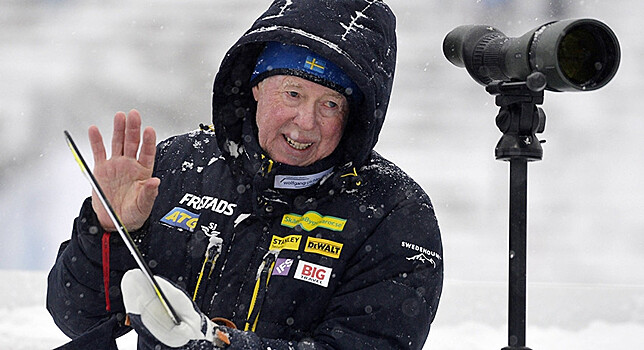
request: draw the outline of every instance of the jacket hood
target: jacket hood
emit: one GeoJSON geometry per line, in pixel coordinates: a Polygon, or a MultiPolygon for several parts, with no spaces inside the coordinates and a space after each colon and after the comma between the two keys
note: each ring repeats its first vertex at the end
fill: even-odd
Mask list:
{"type": "Polygon", "coordinates": [[[269,8],[235,44],[226,54],[215,79],[213,93],[213,124],[218,135],[217,139],[223,151],[235,156],[241,145],[248,143],[247,127],[242,126],[254,120],[256,104],[251,93],[250,79],[258,57],[266,42],[276,41],[305,47],[323,56],[341,68],[361,90],[364,96],[360,104],[351,105],[348,122],[343,138],[335,153],[342,164],[351,163],[354,167],[363,164],[376,144],[387,111],[393,82],[396,59],[395,17],[390,9],[384,2],[376,0],[343,1],[331,0],[275,0],[269,8]]]}

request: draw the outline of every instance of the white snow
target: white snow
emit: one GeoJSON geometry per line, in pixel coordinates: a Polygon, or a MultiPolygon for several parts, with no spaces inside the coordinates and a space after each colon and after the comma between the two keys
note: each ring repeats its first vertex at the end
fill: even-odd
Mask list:
{"type": "MultiPolygon", "coordinates": [[[[529,286],[530,294],[527,345],[533,349],[582,349],[587,350],[634,349],[641,345],[644,338],[644,288],[632,286],[537,284],[529,286]]],[[[505,284],[499,283],[460,281],[447,279],[437,319],[424,349],[455,350],[469,349],[476,350],[502,349],[507,343],[507,329],[505,325],[505,284]]],[[[41,271],[30,271],[0,270],[0,326],[0,349],[27,350],[51,349],[65,343],[69,340],[58,329],[45,309],[46,273],[41,271]]],[[[136,350],[136,334],[131,332],[117,340],[120,350],[136,350]]]]}
{"type": "MultiPolygon", "coordinates": [[[[569,12],[554,17],[547,6],[561,1],[405,1],[391,0],[390,4],[398,20],[398,62],[392,98],[377,150],[415,178],[431,196],[443,234],[447,284],[426,349],[499,349],[506,345],[507,214],[508,164],[494,160],[494,147],[501,136],[493,121],[498,110],[492,98],[462,70],[452,65],[442,56],[442,38],[459,24],[490,24],[513,38],[554,19],[592,17],[604,21],[617,33],[622,49],[622,62],[617,76],[606,87],[594,92],[554,94],[547,91],[543,107],[548,117],[544,138],[544,161],[529,163],[528,230],[528,316],[527,345],[534,349],[607,349],[638,348],[644,343],[644,195],[644,121],[638,101],[644,86],[644,42],[640,35],[644,4],[636,0],[597,0],[563,1],[569,12]]],[[[146,125],[155,126],[159,140],[196,128],[199,123],[210,124],[211,89],[215,71],[226,51],[269,4],[260,0],[214,2],[205,0],[139,2],[119,0],[89,1],[67,0],[1,1],[0,6],[0,211],[0,349],[50,349],[67,341],[44,309],[46,272],[53,263],[59,244],[69,237],[73,218],[90,189],[63,140],[62,130],[70,130],[86,159],[92,159],[85,132],[91,124],[97,124],[109,140],[114,111],[138,108],[146,125]]],[[[123,349],[134,349],[134,334],[120,341],[123,349]]]]}

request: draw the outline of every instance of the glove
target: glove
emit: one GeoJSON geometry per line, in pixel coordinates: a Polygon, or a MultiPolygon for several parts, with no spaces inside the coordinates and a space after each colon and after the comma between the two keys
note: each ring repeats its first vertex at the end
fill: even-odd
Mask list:
{"type": "Polygon", "coordinates": [[[155,349],[163,348],[162,344],[171,348],[178,348],[182,347],[191,348],[197,344],[204,349],[210,348],[215,349],[223,348],[230,344],[225,328],[214,323],[201,312],[185,292],[166,279],[158,276],[154,277],[166,298],[173,308],[181,321],[179,325],[175,325],[160,301],[157,295],[142,271],[137,268],[126,272],[121,283],[124,304],[132,327],[136,330],[142,342],[151,344],[150,348],[155,349]]]}

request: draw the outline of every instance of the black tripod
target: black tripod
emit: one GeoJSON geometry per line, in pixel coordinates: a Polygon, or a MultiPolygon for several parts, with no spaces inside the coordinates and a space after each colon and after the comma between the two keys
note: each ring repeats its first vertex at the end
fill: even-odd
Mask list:
{"type": "Polygon", "coordinates": [[[535,106],[543,103],[544,89],[546,85],[545,76],[540,73],[534,73],[523,82],[509,82],[495,81],[486,86],[486,91],[496,96],[496,105],[500,107],[500,111],[496,117],[496,123],[503,135],[495,148],[496,160],[510,161],[509,246],[508,345],[502,350],[531,350],[525,346],[526,320],[526,269],[527,247],[526,233],[527,213],[527,162],[541,160],[543,155],[541,143],[534,134],[544,132],[545,124],[545,115],[542,109],[535,106]]]}

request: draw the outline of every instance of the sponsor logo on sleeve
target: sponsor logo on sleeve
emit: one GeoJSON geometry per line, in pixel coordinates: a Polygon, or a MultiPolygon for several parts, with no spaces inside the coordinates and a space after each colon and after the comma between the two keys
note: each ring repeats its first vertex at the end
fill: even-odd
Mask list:
{"type": "Polygon", "coordinates": [[[160,221],[169,225],[183,229],[193,232],[195,228],[200,215],[191,212],[185,209],[179,207],[175,207],[163,217],[160,221]]]}
{"type": "Polygon", "coordinates": [[[327,287],[332,273],[332,268],[319,265],[312,263],[306,261],[300,260],[296,269],[294,277],[296,279],[319,285],[323,287],[327,287]]]}
{"type": "Polygon", "coordinates": [[[334,231],[341,231],[343,230],[347,220],[331,216],[324,216],[314,211],[309,211],[303,215],[293,214],[285,214],[282,219],[281,225],[286,227],[293,228],[299,225],[303,229],[307,231],[311,231],[314,229],[319,227],[334,231]]]}
{"type": "Polygon", "coordinates": [[[422,263],[428,263],[432,264],[434,268],[437,266],[437,261],[441,261],[442,259],[441,255],[429,249],[419,246],[415,244],[404,241],[401,241],[401,247],[418,252],[418,254],[406,258],[407,260],[412,261],[418,261],[422,263]]]}
{"type": "Polygon", "coordinates": [[[323,255],[329,257],[337,259],[339,258],[343,245],[343,244],[329,240],[313,237],[308,237],[307,240],[304,251],[323,255]]]}
{"type": "Polygon", "coordinates": [[[437,266],[436,261],[432,258],[427,256],[423,253],[419,253],[419,254],[409,257],[406,258],[407,260],[412,261],[418,261],[422,263],[426,263],[427,262],[431,264],[434,268],[437,266]]]}
{"type": "Polygon", "coordinates": [[[287,276],[293,263],[293,259],[287,258],[278,258],[275,263],[272,274],[274,276],[287,276]]]}
{"type": "Polygon", "coordinates": [[[293,250],[297,251],[299,248],[302,236],[300,235],[291,235],[284,237],[273,235],[269,248],[269,250],[280,250],[284,249],[289,250],[293,250]]]}

